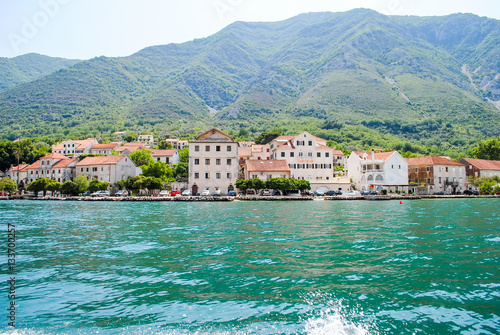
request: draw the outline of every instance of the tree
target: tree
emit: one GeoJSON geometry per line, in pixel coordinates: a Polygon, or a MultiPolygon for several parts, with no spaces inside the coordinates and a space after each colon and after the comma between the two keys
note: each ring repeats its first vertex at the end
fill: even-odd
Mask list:
{"type": "Polygon", "coordinates": [[[260,135],[256,137],[255,142],[257,144],[266,144],[268,143],[277,137],[282,135],[283,133],[284,132],[280,129],[273,129],[269,131],[261,133],[260,135]]]}
{"type": "Polygon", "coordinates": [[[476,147],[471,149],[471,153],[473,157],[478,159],[493,160],[500,160],[500,135],[497,139],[494,138],[483,141],[479,141],[476,147]]]}
{"type": "Polygon", "coordinates": [[[310,182],[306,180],[297,180],[296,183],[297,189],[302,192],[306,191],[311,189],[310,182]]]}
{"type": "Polygon", "coordinates": [[[138,136],[135,132],[131,131],[127,131],[123,138],[126,142],[132,142],[137,141],[138,137],[138,136]]]}
{"type": "Polygon", "coordinates": [[[154,162],[147,165],[140,166],[143,172],[142,174],[146,177],[152,177],[157,178],[164,182],[173,180],[173,175],[174,175],[171,167],[165,163],[163,162],[154,162]]]}
{"type": "Polygon", "coordinates": [[[70,195],[74,196],[78,195],[78,185],[74,181],[70,180],[62,184],[60,189],[62,194],[70,195]]]}
{"type": "Polygon", "coordinates": [[[43,192],[43,196],[45,196],[45,191],[46,193],[48,182],[49,184],[50,179],[49,179],[42,177],[28,184],[27,189],[29,191],[35,193],[35,195],[38,195],[39,192],[43,192]]]}
{"type": "Polygon", "coordinates": [[[55,180],[49,179],[47,183],[46,190],[53,192],[59,191],[62,185],[61,183],[55,180]]]}
{"type": "Polygon", "coordinates": [[[184,162],[180,162],[179,164],[175,165],[173,173],[176,180],[178,180],[178,181],[183,178],[187,178],[188,176],[189,164],[184,162]]]}
{"type": "Polygon", "coordinates": [[[16,182],[7,177],[3,177],[0,181],[0,190],[6,191],[10,193],[12,193],[16,191],[17,190],[17,186],[16,182]]]}
{"type": "Polygon", "coordinates": [[[147,165],[154,163],[154,159],[153,159],[151,151],[144,149],[138,149],[140,150],[133,151],[129,156],[130,159],[134,162],[136,166],[140,166],[147,165]]]}
{"type": "Polygon", "coordinates": [[[247,185],[247,180],[243,179],[240,179],[235,182],[235,186],[239,189],[243,191],[246,191],[249,187],[247,185]]]}
{"type": "Polygon", "coordinates": [[[171,143],[169,142],[167,142],[165,140],[161,141],[158,145],[158,148],[161,150],[169,149],[173,149],[173,147],[171,143]]]}
{"type": "Polygon", "coordinates": [[[163,183],[161,179],[160,178],[152,177],[145,177],[143,180],[143,187],[148,189],[149,191],[156,190],[162,190],[163,188],[163,183]]]}
{"type": "Polygon", "coordinates": [[[83,193],[87,191],[89,186],[89,182],[87,177],[82,175],[78,175],[75,181],[77,194],[79,194],[83,193]]]}
{"type": "Polygon", "coordinates": [[[91,192],[95,192],[99,190],[107,190],[109,186],[109,182],[103,181],[102,182],[97,179],[93,179],[93,180],[89,182],[88,190],[91,192]]]}

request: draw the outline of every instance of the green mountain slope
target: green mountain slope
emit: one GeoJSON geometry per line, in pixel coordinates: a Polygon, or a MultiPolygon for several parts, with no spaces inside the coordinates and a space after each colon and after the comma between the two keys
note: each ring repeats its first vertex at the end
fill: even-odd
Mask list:
{"type": "Polygon", "coordinates": [[[12,58],[4,58],[0,57],[0,92],[14,87],[40,78],[60,69],[70,67],[81,61],[79,60],[74,60],[50,57],[33,53],[32,53],[12,58]]]}
{"type": "Polygon", "coordinates": [[[493,104],[500,102],[500,21],[467,14],[459,14],[442,17],[400,17],[386,16],[370,10],[359,9],[343,13],[308,13],[281,22],[261,23],[237,22],[209,37],[185,43],[150,47],[124,58],[95,58],[6,91],[0,94],[0,117],[6,121],[0,127],[0,137],[11,138],[20,125],[28,136],[51,134],[77,136],[106,134],[126,128],[138,131],[155,131],[161,134],[183,135],[197,128],[214,126],[237,130],[243,126],[255,133],[278,126],[291,133],[309,130],[320,136],[356,147],[378,146],[395,148],[414,145],[414,150],[464,150],[478,138],[500,136],[500,112],[493,104]]]}

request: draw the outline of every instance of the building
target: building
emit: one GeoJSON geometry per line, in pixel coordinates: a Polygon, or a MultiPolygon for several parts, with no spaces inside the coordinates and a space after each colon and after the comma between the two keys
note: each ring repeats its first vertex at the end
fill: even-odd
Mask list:
{"type": "Polygon", "coordinates": [[[128,143],[124,143],[123,145],[116,147],[115,151],[121,155],[128,155],[134,151],[141,149],[144,149],[144,143],[130,142],[128,143]]]}
{"type": "Polygon", "coordinates": [[[151,152],[155,162],[163,162],[167,164],[178,164],[180,160],[180,156],[179,155],[178,150],[174,149],[158,150],[160,149],[149,149],[151,152]]]}
{"type": "Polygon", "coordinates": [[[72,179],[74,175],[74,170],[77,160],[76,158],[71,159],[60,153],[52,153],[41,158],[32,164],[25,168],[27,173],[26,180],[28,184],[42,177],[52,179],[62,183],[72,179]]]}
{"type": "Polygon", "coordinates": [[[246,160],[270,160],[270,145],[268,144],[262,145],[250,144],[254,142],[239,142],[239,152],[240,164],[243,165],[246,160]]]}
{"type": "Polygon", "coordinates": [[[475,177],[487,177],[500,176],[500,161],[496,161],[479,159],[465,158],[461,158],[458,162],[464,165],[466,170],[466,176],[475,177]]]}
{"type": "Polygon", "coordinates": [[[326,140],[320,138],[312,135],[307,132],[304,132],[296,136],[280,136],[269,142],[270,154],[270,160],[286,160],[291,170],[291,178],[308,180],[311,184],[328,182],[333,179],[333,155],[334,149],[326,146],[326,140]]]}
{"type": "Polygon", "coordinates": [[[90,179],[97,179],[100,181],[105,181],[113,184],[117,181],[130,178],[139,175],[141,172],[140,168],[136,167],[132,160],[127,156],[120,155],[116,156],[109,156],[87,157],[76,164],[76,176],[82,175],[86,176],[90,179]]]}
{"type": "Polygon", "coordinates": [[[188,142],[187,140],[171,139],[167,139],[164,141],[171,144],[173,149],[181,150],[188,146],[188,142]]]}
{"type": "Polygon", "coordinates": [[[30,164],[21,164],[17,166],[12,165],[9,169],[6,174],[6,176],[17,183],[21,183],[23,181],[27,180],[27,168],[28,168],[30,164]]]}
{"type": "Polygon", "coordinates": [[[217,189],[223,194],[227,194],[229,190],[233,190],[238,177],[239,168],[238,143],[230,136],[217,129],[213,128],[197,137],[197,140],[189,142],[189,187],[193,195],[199,193],[203,190],[207,189],[212,192],[217,189]]]}
{"type": "Polygon", "coordinates": [[[68,140],[52,146],[52,153],[58,153],[67,156],[72,156],[76,157],[82,154],[91,154],[91,148],[98,143],[97,139],[93,138],[88,138],[84,140],[68,140]]]}
{"type": "Polygon", "coordinates": [[[113,150],[116,150],[120,146],[120,142],[112,142],[110,143],[96,144],[92,146],[90,153],[93,154],[107,155],[111,155],[113,150]]]}
{"type": "Polygon", "coordinates": [[[373,150],[370,152],[352,152],[347,161],[347,176],[358,190],[367,191],[375,190],[378,191],[385,189],[395,191],[407,191],[408,183],[408,163],[397,151],[387,152],[376,152],[373,150]]]}
{"type": "Polygon", "coordinates": [[[244,164],[244,179],[258,178],[264,181],[273,178],[290,178],[291,174],[291,170],[286,160],[247,160],[244,164]]]}
{"type": "Polygon", "coordinates": [[[426,156],[424,157],[417,157],[407,158],[408,166],[409,181],[413,188],[420,187],[417,193],[436,194],[453,194],[462,193],[466,188],[466,174],[464,165],[454,161],[447,157],[426,156]]]}
{"type": "Polygon", "coordinates": [[[144,134],[138,136],[138,142],[145,144],[143,145],[149,147],[155,145],[153,134],[144,134]]]}
{"type": "Polygon", "coordinates": [[[346,166],[345,165],[347,161],[347,158],[344,153],[340,150],[333,150],[333,154],[332,152],[333,158],[333,163],[334,167],[342,166],[346,166]]]}

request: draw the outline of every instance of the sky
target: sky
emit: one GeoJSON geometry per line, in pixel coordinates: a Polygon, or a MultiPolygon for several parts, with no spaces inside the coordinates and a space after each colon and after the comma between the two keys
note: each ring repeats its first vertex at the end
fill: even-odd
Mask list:
{"type": "Polygon", "coordinates": [[[74,59],[88,59],[99,56],[118,57],[130,55],[148,46],[172,43],[180,43],[209,36],[235,21],[280,21],[306,12],[342,12],[357,8],[370,8],[387,15],[414,15],[423,16],[446,15],[454,13],[468,13],[500,19],[500,0],[494,0],[182,0],[0,0],[0,57],[12,57],[33,52],[50,56],[74,59]]]}

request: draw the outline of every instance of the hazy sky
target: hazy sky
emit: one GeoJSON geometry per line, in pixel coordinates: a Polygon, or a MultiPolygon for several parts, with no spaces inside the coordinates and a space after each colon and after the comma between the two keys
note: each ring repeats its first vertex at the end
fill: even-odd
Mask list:
{"type": "Polygon", "coordinates": [[[4,0],[0,0],[0,57],[12,57],[31,52],[57,57],[85,59],[103,55],[108,56],[127,56],[147,46],[183,42],[208,36],[220,30],[234,21],[278,21],[306,12],[333,11],[345,11],[355,8],[370,8],[384,14],[397,15],[443,15],[460,12],[500,19],[500,0],[182,0],[4,0]]]}

